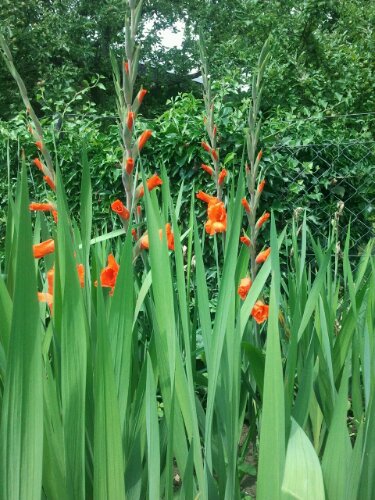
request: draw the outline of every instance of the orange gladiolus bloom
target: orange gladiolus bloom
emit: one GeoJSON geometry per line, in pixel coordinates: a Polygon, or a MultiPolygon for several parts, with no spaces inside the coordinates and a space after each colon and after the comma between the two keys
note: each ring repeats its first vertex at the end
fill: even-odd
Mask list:
{"type": "Polygon", "coordinates": [[[47,272],[48,292],[38,292],[38,298],[39,302],[46,302],[50,310],[52,316],[53,310],[53,302],[54,280],[54,267],[47,272]]]}
{"type": "Polygon", "coordinates": [[[258,324],[260,324],[267,320],[269,313],[269,306],[265,304],[261,301],[257,301],[254,306],[251,312],[252,317],[253,317],[258,324]]]}
{"type": "Polygon", "coordinates": [[[225,169],[223,169],[220,173],[218,179],[218,183],[220,186],[223,182],[227,174],[227,170],[225,169]]]}
{"type": "Polygon", "coordinates": [[[250,247],[251,243],[251,242],[250,238],[246,235],[240,237],[240,241],[246,245],[246,246],[250,247]]]}
{"type": "Polygon", "coordinates": [[[113,255],[109,253],[108,258],[108,264],[101,272],[100,277],[101,287],[107,287],[111,288],[110,295],[113,295],[114,289],[116,283],[117,277],[119,270],[119,266],[116,261],[113,255]]]}
{"type": "Polygon", "coordinates": [[[44,176],[43,178],[45,182],[49,185],[50,188],[54,191],[56,190],[56,186],[52,179],[48,176],[44,176]]]}
{"type": "Polygon", "coordinates": [[[129,111],[127,117],[127,128],[130,130],[132,130],[134,121],[134,112],[129,111]]]}
{"type": "Polygon", "coordinates": [[[201,168],[208,173],[208,174],[212,176],[213,174],[213,168],[208,165],[204,164],[201,164],[201,168]]]}
{"type": "Polygon", "coordinates": [[[247,200],[245,199],[247,198],[242,198],[241,202],[246,212],[249,213],[251,212],[250,206],[247,200]]]}
{"type": "Polygon", "coordinates": [[[199,199],[207,203],[208,205],[207,210],[208,220],[205,225],[206,232],[211,235],[217,233],[226,231],[227,220],[227,216],[225,208],[224,203],[220,201],[217,197],[210,196],[202,191],[199,191],[196,196],[199,199]]]}
{"type": "Polygon", "coordinates": [[[260,194],[263,190],[266,182],[265,179],[263,179],[258,186],[257,191],[260,194]]]}
{"type": "Polygon", "coordinates": [[[29,208],[32,211],[54,211],[55,209],[54,205],[53,205],[49,203],[30,203],[29,208]]]}
{"type": "Polygon", "coordinates": [[[265,212],[258,220],[256,224],[256,227],[259,229],[269,218],[271,213],[265,212]]]}
{"type": "Polygon", "coordinates": [[[211,148],[204,140],[203,142],[202,140],[201,145],[207,152],[211,153],[211,148]]]}
{"type": "Polygon", "coordinates": [[[140,249],[142,250],[149,249],[149,239],[148,234],[145,234],[141,236],[140,241],[140,249]]]}
{"type": "Polygon", "coordinates": [[[52,213],[55,223],[59,222],[58,221],[58,214],[56,210],[53,210],[52,213]]]}
{"type": "Polygon", "coordinates": [[[241,279],[240,285],[239,285],[238,289],[238,293],[243,301],[244,300],[245,300],[250,289],[252,282],[250,278],[248,277],[241,279]]]}
{"type": "MultiPolygon", "coordinates": [[[[153,175],[153,176],[146,181],[146,184],[149,191],[150,191],[156,187],[162,185],[162,179],[156,174],[153,175]]],[[[140,198],[144,196],[144,189],[143,185],[142,185],[137,188],[138,194],[138,198],[140,198]]]]}
{"type": "Polygon", "coordinates": [[[212,203],[208,205],[207,214],[208,212],[208,220],[205,225],[206,232],[211,235],[222,232],[226,232],[227,222],[227,216],[224,204],[223,202],[219,202],[212,204],[212,203]]]}
{"type": "Polygon", "coordinates": [[[123,64],[124,69],[126,74],[129,74],[129,65],[128,61],[124,61],[123,64]]]}
{"type": "Polygon", "coordinates": [[[42,162],[37,158],[36,157],[33,161],[33,162],[40,171],[44,172],[44,168],[45,168],[42,162]]]}
{"type": "Polygon", "coordinates": [[[137,147],[138,147],[138,151],[141,151],[146,143],[152,135],[152,130],[145,130],[141,135],[138,140],[137,147]]]}
{"type": "Polygon", "coordinates": [[[47,273],[48,291],[49,294],[53,295],[54,285],[54,273],[55,271],[53,266],[47,273]]]}
{"type": "Polygon", "coordinates": [[[137,205],[136,212],[137,210],[137,214],[140,218],[142,214],[142,209],[141,205],[137,205]]]}
{"type": "Polygon", "coordinates": [[[130,216],[130,214],[128,210],[123,204],[120,200],[117,200],[111,204],[111,207],[113,211],[119,215],[121,219],[126,220],[128,220],[130,216]]]}
{"type": "Polygon", "coordinates": [[[127,157],[125,169],[128,175],[131,175],[132,171],[133,173],[134,166],[134,162],[133,158],[129,157],[128,159],[127,157]]]}
{"type": "Polygon", "coordinates": [[[44,256],[54,252],[55,248],[55,244],[53,239],[49,239],[39,244],[33,245],[33,251],[34,257],[38,259],[44,257],[44,256]]]}
{"type": "Polygon", "coordinates": [[[35,145],[39,150],[42,150],[43,145],[41,141],[37,141],[36,140],[35,145]]]}
{"type": "Polygon", "coordinates": [[[218,154],[216,150],[214,149],[212,149],[211,152],[211,154],[215,161],[218,161],[218,154]]]}
{"type": "MultiPolygon", "coordinates": [[[[167,223],[165,227],[167,240],[167,245],[169,250],[174,250],[174,235],[171,230],[171,224],[169,223],[167,223]]],[[[160,232],[159,233],[160,235],[160,232]]]]}
{"type": "Polygon", "coordinates": [[[53,310],[53,296],[49,293],[42,292],[38,292],[38,301],[47,303],[48,306],[52,316],[53,310]]]}
{"type": "Polygon", "coordinates": [[[141,104],[143,100],[145,95],[147,94],[147,90],[146,89],[142,89],[138,92],[137,97],[137,98],[139,105],[141,104]]]}
{"type": "Polygon", "coordinates": [[[267,248],[267,249],[259,253],[256,258],[256,263],[259,264],[265,262],[270,254],[271,248],[267,248]]]}
{"type": "Polygon", "coordinates": [[[77,264],[77,271],[81,288],[85,287],[84,286],[84,268],[83,264],[77,264]]]}
{"type": "Polygon", "coordinates": [[[131,233],[134,239],[137,240],[137,233],[136,229],[133,228],[131,231],[131,233]]]}
{"type": "Polygon", "coordinates": [[[207,194],[202,191],[199,191],[196,195],[197,198],[207,203],[208,204],[212,204],[220,202],[218,198],[207,194]]]}
{"type": "Polygon", "coordinates": [[[262,150],[260,150],[257,156],[258,163],[260,161],[263,155],[263,154],[262,150]]]}
{"type": "MultiPolygon", "coordinates": [[[[174,235],[171,230],[171,226],[168,222],[165,227],[167,239],[167,245],[169,250],[174,250],[174,235]]],[[[149,238],[147,233],[140,238],[140,249],[142,250],[147,249],[148,251],[149,247],[149,238]]],[[[159,236],[160,240],[162,240],[163,234],[161,228],[159,231],[159,236]]]]}

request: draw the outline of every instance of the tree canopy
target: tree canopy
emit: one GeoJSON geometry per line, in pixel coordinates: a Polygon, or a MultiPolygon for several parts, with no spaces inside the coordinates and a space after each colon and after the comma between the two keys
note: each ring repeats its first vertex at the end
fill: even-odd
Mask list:
{"type": "MultiPolygon", "coordinates": [[[[177,0],[173,2],[165,0],[145,0],[141,44],[141,77],[143,85],[151,90],[150,109],[157,113],[164,108],[166,99],[182,91],[192,90],[197,92],[201,90],[188,75],[200,66],[196,40],[198,31],[201,27],[205,35],[213,79],[226,79],[245,84],[251,82],[250,71],[268,34],[272,36],[271,61],[266,74],[265,109],[318,106],[335,113],[366,112],[373,109],[375,84],[374,71],[374,48],[375,4],[370,0],[261,0],[177,0]],[[172,26],[179,20],[185,23],[184,39],[181,48],[165,49],[160,42],[160,30],[172,26]]],[[[1,27],[9,42],[18,68],[25,81],[31,97],[36,96],[42,87],[56,100],[65,87],[71,86],[78,91],[88,85],[96,75],[102,75],[107,89],[104,93],[95,86],[90,91],[90,98],[102,109],[114,108],[110,59],[109,53],[111,49],[121,58],[124,41],[124,22],[127,4],[121,0],[109,0],[105,2],[97,0],[3,0],[0,16],[1,27]]],[[[17,92],[7,71],[0,72],[0,117],[9,117],[20,105],[17,92]]]]}

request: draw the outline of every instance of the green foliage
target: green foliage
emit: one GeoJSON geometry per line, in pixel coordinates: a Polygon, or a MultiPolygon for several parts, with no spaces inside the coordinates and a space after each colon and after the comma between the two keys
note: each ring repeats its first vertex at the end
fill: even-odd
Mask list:
{"type": "MultiPolygon", "coordinates": [[[[254,454],[259,457],[257,494],[259,498],[308,498],[312,496],[334,500],[339,486],[348,498],[372,498],[373,446],[371,434],[374,407],[373,346],[375,303],[373,244],[369,244],[356,273],[351,268],[347,251],[343,255],[345,274],[343,280],[335,273],[333,237],[325,249],[311,239],[305,221],[298,235],[295,227],[277,237],[274,219],[271,228],[271,257],[262,266],[245,301],[241,305],[236,293],[237,277],[244,264],[238,256],[242,190],[240,182],[236,200],[230,200],[229,235],[219,260],[220,290],[208,289],[197,224],[193,235],[196,264],[188,282],[182,250],[185,222],[178,222],[167,184],[160,211],[155,193],[144,193],[151,252],[143,255],[145,265],[133,266],[131,235],[115,242],[120,268],[113,298],[103,288],[93,286],[109,249],[107,243],[97,242],[89,245],[85,229],[81,235],[67,211],[62,182],[58,183],[59,222],[53,235],[56,240],[54,315],[48,315],[44,306],[37,308],[36,291],[44,286],[44,266],[39,264],[40,278],[24,281],[25,267],[35,269],[31,252],[31,227],[27,209],[26,172],[24,168],[20,193],[12,202],[19,224],[8,226],[8,247],[17,251],[6,251],[6,275],[0,277],[0,369],[1,451],[4,497],[17,498],[19,491],[42,488],[48,498],[134,497],[167,498],[176,493],[185,498],[242,498],[243,456],[248,454],[251,440],[254,454]],[[269,326],[254,330],[248,313],[263,290],[271,272],[269,326]],[[157,230],[164,225],[163,214],[171,215],[176,241],[174,256],[168,252],[164,236],[161,241],[157,230]],[[91,267],[86,266],[85,287],[80,289],[75,264],[84,260],[89,247],[91,267]],[[315,266],[306,266],[306,251],[309,241],[315,252],[315,266]],[[279,251],[291,240],[294,252],[288,261],[279,251]],[[251,429],[242,450],[238,446],[242,429],[251,429]],[[203,351],[197,351],[194,341],[202,329],[203,351]],[[216,299],[218,307],[211,315],[209,300],[216,299]],[[28,341],[23,335],[26,330],[33,334],[28,341]],[[258,368],[248,363],[256,356],[258,368]],[[31,419],[42,410],[44,418],[31,419]],[[16,390],[22,377],[22,393],[16,390]],[[25,463],[32,456],[32,466],[25,463]]],[[[85,182],[80,203],[84,224],[91,227],[91,203],[87,160],[83,157],[85,182]]]]}

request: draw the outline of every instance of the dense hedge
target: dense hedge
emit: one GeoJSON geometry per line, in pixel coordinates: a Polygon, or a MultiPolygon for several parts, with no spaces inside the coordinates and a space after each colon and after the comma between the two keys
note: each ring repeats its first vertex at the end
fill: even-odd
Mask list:
{"type": "MultiPolygon", "coordinates": [[[[262,162],[267,180],[263,201],[267,207],[271,205],[280,223],[290,218],[296,208],[307,209],[308,222],[322,234],[327,233],[330,221],[341,199],[345,205],[341,223],[347,224],[350,218],[356,223],[352,229],[354,239],[368,238],[374,227],[374,144],[371,129],[373,115],[347,116],[335,116],[320,107],[287,111],[278,109],[265,115],[261,138],[264,154],[262,162]]],[[[122,190],[120,163],[121,152],[115,115],[96,116],[93,103],[85,102],[69,109],[75,113],[66,113],[58,131],[50,108],[45,110],[44,123],[47,143],[52,150],[56,147],[58,161],[65,179],[72,211],[77,215],[81,174],[81,155],[83,144],[87,145],[93,181],[93,210],[96,230],[101,231],[103,227],[112,228],[112,218],[109,208],[110,202],[121,196],[122,190]]],[[[183,182],[187,201],[193,185],[198,189],[207,186],[207,175],[200,167],[201,163],[208,163],[209,158],[199,144],[204,137],[202,101],[191,94],[182,94],[167,103],[167,111],[153,120],[138,119],[137,124],[138,129],[151,128],[155,133],[142,153],[142,164],[148,172],[160,171],[162,164],[166,168],[175,195],[183,182]]],[[[245,93],[240,93],[235,85],[226,84],[217,84],[216,113],[219,133],[220,158],[229,173],[229,177],[241,168],[248,101],[245,93]]],[[[4,175],[6,171],[8,144],[11,185],[18,174],[21,149],[29,165],[37,151],[28,133],[25,113],[21,113],[8,122],[0,122],[0,159],[4,175]]],[[[8,184],[7,176],[3,175],[0,181],[1,222],[5,224],[8,184]]],[[[30,182],[40,185],[41,179],[38,171],[31,168],[30,182]]],[[[31,185],[32,195],[41,189],[35,190],[31,185]]]]}

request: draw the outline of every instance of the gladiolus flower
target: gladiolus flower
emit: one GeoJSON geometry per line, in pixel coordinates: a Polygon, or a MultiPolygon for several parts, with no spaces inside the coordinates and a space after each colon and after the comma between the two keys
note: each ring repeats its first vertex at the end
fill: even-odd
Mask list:
{"type": "Polygon", "coordinates": [[[202,140],[201,145],[207,152],[211,153],[211,148],[204,140],[203,142],[202,140]]]}
{"type": "Polygon", "coordinates": [[[265,212],[258,220],[255,227],[259,229],[269,218],[271,213],[265,212]]]}
{"type": "Polygon", "coordinates": [[[111,288],[110,295],[113,295],[114,289],[116,283],[117,277],[119,270],[119,266],[116,261],[113,255],[109,253],[108,258],[108,264],[101,272],[100,277],[101,287],[107,287],[111,288]]]}
{"type": "Polygon", "coordinates": [[[260,194],[263,190],[266,182],[265,179],[263,179],[258,186],[257,191],[260,194]]]}
{"type": "MultiPolygon", "coordinates": [[[[150,191],[156,187],[162,185],[162,181],[160,177],[156,174],[153,175],[153,176],[146,181],[147,187],[149,191],[150,191]]],[[[141,186],[139,186],[137,190],[138,192],[138,198],[140,198],[144,196],[144,188],[142,184],[141,186]]]]}
{"type": "Polygon", "coordinates": [[[130,214],[128,210],[123,204],[120,200],[115,200],[111,205],[112,210],[119,215],[120,218],[124,220],[128,220],[130,216],[130,214]]]}
{"type": "Polygon", "coordinates": [[[30,211],[54,211],[55,209],[55,208],[52,204],[48,203],[30,203],[29,207],[30,211]]]}
{"type": "Polygon", "coordinates": [[[134,167],[134,162],[133,158],[129,157],[128,159],[127,157],[125,169],[128,175],[131,175],[133,171],[134,167]]]}
{"type": "Polygon", "coordinates": [[[267,249],[259,253],[256,258],[256,262],[257,264],[264,263],[267,259],[270,254],[271,250],[271,248],[267,248],[267,249]]]}
{"type": "Polygon", "coordinates": [[[34,257],[38,259],[44,257],[44,256],[54,252],[55,248],[55,244],[53,239],[49,239],[39,244],[33,245],[33,251],[34,257]]]}
{"type": "Polygon", "coordinates": [[[56,190],[56,186],[52,179],[48,176],[44,176],[43,178],[45,182],[49,185],[50,188],[54,191],[56,190]]]}
{"type": "MultiPolygon", "coordinates": [[[[166,234],[167,238],[167,245],[169,250],[174,250],[174,235],[171,230],[171,226],[168,222],[165,227],[166,234]]],[[[148,234],[144,234],[140,239],[140,249],[142,250],[147,249],[148,251],[149,247],[149,238],[148,234]]],[[[159,231],[159,237],[161,241],[162,239],[163,234],[161,228],[159,231]]]]}
{"type": "Polygon", "coordinates": [[[138,92],[137,97],[137,98],[139,105],[141,104],[144,98],[147,93],[147,90],[146,89],[142,89],[138,92]]]}
{"type": "Polygon", "coordinates": [[[37,158],[36,157],[33,161],[33,162],[40,171],[44,172],[45,167],[44,166],[42,162],[37,158]]]}
{"type": "Polygon", "coordinates": [[[124,61],[123,63],[124,69],[126,74],[129,74],[129,65],[128,61],[124,61]]]}
{"type": "Polygon", "coordinates": [[[84,268],[83,264],[78,264],[77,267],[77,271],[80,284],[81,288],[85,287],[84,286],[84,268]]]}
{"type": "Polygon", "coordinates": [[[199,199],[207,203],[208,205],[207,210],[208,220],[205,225],[206,232],[211,235],[217,233],[226,231],[227,221],[227,216],[225,208],[224,203],[220,201],[217,197],[210,196],[202,191],[199,191],[196,196],[199,199]]]}
{"type": "Polygon", "coordinates": [[[43,145],[41,141],[40,141],[36,141],[35,144],[35,145],[41,152],[43,145]]]}
{"type": "Polygon", "coordinates": [[[47,303],[48,306],[52,316],[53,312],[53,296],[49,293],[42,292],[38,292],[38,301],[40,302],[47,303]]]}
{"type": "Polygon", "coordinates": [[[206,232],[211,235],[218,233],[225,232],[227,225],[227,216],[224,204],[223,202],[214,203],[208,204],[207,215],[208,213],[208,220],[205,225],[206,232]]]}
{"type": "Polygon", "coordinates": [[[240,241],[246,245],[246,246],[250,247],[251,243],[251,242],[250,238],[246,235],[240,237],[240,241]]]}
{"type": "MultiPolygon", "coordinates": [[[[167,223],[165,227],[166,234],[167,240],[167,245],[169,250],[174,250],[174,235],[171,230],[171,224],[169,223],[167,223]]],[[[160,230],[159,232],[159,237],[160,235],[160,230]]]]}
{"type": "Polygon", "coordinates": [[[140,218],[142,214],[142,209],[141,205],[138,205],[136,211],[137,209],[137,214],[140,218]]]}
{"type": "Polygon", "coordinates": [[[138,141],[137,145],[139,153],[141,151],[146,143],[152,135],[152,130],[145,130],[141,135],[138,140],[138,141]]]}
{"type": "Polygon", "coordinates": [[[53,266],[47,273],[48,291],[49,294],[53,295],[54,287],[54,275],[55,271],[53,266]]]}
{"type": "Polygon", "coordinates": [[[257,161],[259,162],[261,159],[263,154],[262,150],[260,150],[257,156],[257,161]]]}
{"type": "Polygon", "coordinates": [[[218,154],[216,150],[214,149],[213,150],[212,148],[211,153],[212,156],[217,163],[218,160],[218,154]]]}
{"type": "Polygon", "coordinates": [[[201,164],[201,168],[208,173],[208,174],[212,176],[213,174],[213,168],[208,165],[204,164],[201,164]]]}
{"type": "Polygon", "coordinates": [[[267,320],[269,313],[269,306],[265,304],[261,301],[257,301],[254,306],[251,312],[252,317],[253,317],[258,324],[260,324],[267,320]]]}
{"type": "Polygon", "coordinates": [[[223,169],[220,173],[218,179],[218,184],[221,185],[222,185],[223,182],[227,174],[227,170],[225,169],[223,169]]]}
{"type": "Polygon", "coordinates": [[[149,247],[149,239],[148,234],[145,234],[141,236],[140,241],[140,249],[142,250],[147,249],[148,251],[149,247]]]}
{"type": "Polygon", "coordinates": [[[217,133],[217,129],[216,124],[213,128],[213,136],[216,137],[217,133]]]}
{"type": "Polygon", "coordinates": [[[199,191],[196,195],[197,198],[207,203],[208,204],[212,204],[220,202],[218,198],[207,194],[202,191],[199,191]]]}
{"type": "Polygon", "coordinates": [[[59,222],[58,221],[58,214],[56,210],[53,210],[52,213],[55,223],[59,222]]]}
{"type": "Polygon", "coordinates": [[[251,212],[250,206],[247,200],[245,199],[247,198],[242,198],[241,202],[245,210],[248,214],[251,212]]]}
{"type": "Polygon", "coordinates": [[[132,130],[134,121],[134,112],[129,111],[127,117],[127,128],[130,130],[132,130]]]}
{"type": "Polygon", "coordinates": [[[248,277],[241,279],[240,285],[239,285],[238,289],[238,293],[243,301],[244,300],[245,300],[250,289],[252,282],[250,278],[248,277]]]}
{"type": "Polygon", "coordinates": [[[134,239],[137,240],[137,234],[136,229],[133,228],[131,231],[131,233],[134,239]]]}

